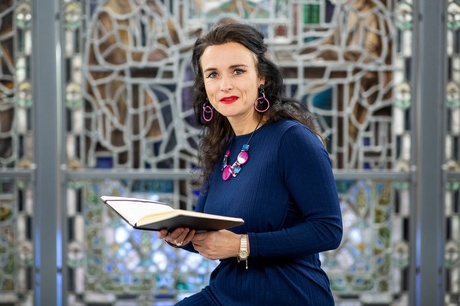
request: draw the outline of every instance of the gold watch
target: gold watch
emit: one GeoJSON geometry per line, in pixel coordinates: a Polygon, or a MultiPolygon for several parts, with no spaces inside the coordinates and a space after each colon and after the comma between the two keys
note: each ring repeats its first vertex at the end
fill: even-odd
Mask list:
{"type": "Polygon", "coordinates": [[[248,269],[248,257],[250,252],[249,251],[248,235],[244,234],[241,235],[240,243],[240,247],[237,257],[238,262],[245,261],[246,263],[246,269],[248,269]]]}

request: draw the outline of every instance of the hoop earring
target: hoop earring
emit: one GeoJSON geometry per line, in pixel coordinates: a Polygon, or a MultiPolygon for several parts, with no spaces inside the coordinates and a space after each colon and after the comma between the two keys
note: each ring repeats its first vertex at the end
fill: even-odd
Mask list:
{"type": "Polygon", "coordinates": [[[205,101],[203,105],[202,116],[203,120],[206,122],[210,122],[213,118],[213,109],[209,102],[207,101],[205,101]]]}
{"type": "Polygon", "coordinates": [[[259,88],[260,94],[260,95],[256,100],[254,104],[254,107],[257,112],[262,113],[266,112],[269,108],[270,107],[270,103],[268,99],[265,97],[264,86],[262,83],[259,88]],[[263,106],[261,105],[266,104],[266,107],[262,109],[259,109],[258,106],[263,106]]]}

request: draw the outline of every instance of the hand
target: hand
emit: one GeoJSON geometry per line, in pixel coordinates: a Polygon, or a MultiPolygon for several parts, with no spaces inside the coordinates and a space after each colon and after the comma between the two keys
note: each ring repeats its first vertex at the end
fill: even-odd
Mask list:
{"type": "Polygon", "coordinates": [[[196,251],[200,253],[204,257],[211,260],[223,259],[237,256],[240,246],[240,235],[239,235],[227,230],[221,230],[219,231],[213,231],[195,234],[191,241],[196,251]]]}
{"type": "Polygon", "coordinates": [[[169,233],[166,229],[158,231],[158,238],[163,239],[170,244],[174,245],[178,247],[184,246],[188,244],[191,241],[195,234],[195,230],[194,230],[187,228],[178,228],[173,231],[169,233]]]}

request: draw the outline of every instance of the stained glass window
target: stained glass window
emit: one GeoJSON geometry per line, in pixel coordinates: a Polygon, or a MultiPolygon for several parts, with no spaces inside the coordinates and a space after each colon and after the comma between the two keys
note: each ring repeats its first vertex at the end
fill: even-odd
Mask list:
{"type": "MultiPolygon", "coordinates": [[[[193,77],[189,64],[192,46],[197,36],[217,22],[230,18],[250,21],[263,32],[272,56],[285,72],[285,92],[305,103],[317,117],[336,173],[345,230],[343,242],[337,250],[321,254],[323,265],[329,276],[337,304],[360,305],[371,301],[383,304],[407,305],[410,280],[410,229],[415,203],[411,202],[412,182],[410,178],[414,126],[411,117],[413,98],[413,4],[411,0],[208,0],[61,0],[62,65],[65,72],[60,85],[64,94],[62,165],[66,173],[63,218],[65,225],[65,274],[67,286],[64,290],[68,305],[110,304],[115,305],[169,305],[205,286],[216,263],[196,255],[168,247],[151,232],[133,230],[100,202],[99,195],[120,195],[160,199],[178,208],[193,209],[197,192],[191,184],[200,132],[194,121],[191,97],[193,77]],[[390,172],[390,177],[354,175],[362,170],[390,172]]],[[[32,304],[33,291],[33,182],[29,179],[34,167],[32,110],[35,106],[31,86],[31,9],[29,1],[5,0],[0,5],[0,168],[1,172],[0,189],[0,303],[32,304]]],[[[446,303],[456,304],[460,292],[460,225],[459,178],[460,166],[459,39],[460,1],[449,0],[447,19],[448,80],[445,103],[446,112],[445,151],[447,179],[445,185],[446,244],[445,249],[446,283],[446,303]]]]}

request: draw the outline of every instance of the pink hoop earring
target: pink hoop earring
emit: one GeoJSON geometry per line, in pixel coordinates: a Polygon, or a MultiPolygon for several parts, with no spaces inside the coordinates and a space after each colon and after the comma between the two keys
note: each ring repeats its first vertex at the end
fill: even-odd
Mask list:
{"type": "Polygon", "coordinates": [[[202,117],[204,121],[209,122],[213,119],[213,109],[209,102],[207,101],[203,104],[202,117]]]}
{"type": "Polygon", "coordinates": [[[254,107],[257,112],[262,113],[266,112],[269,108],[270,107],[270,103],[268,99],[266,99],[264,90],[264,86],[265,85],[261,84],[259,89],[260,91],[260,95],[256,100],[254,104],[254,107]],[[261,106],[266,103],[267,104],[265,108],[261,109],[258,108],[258,106],[261,106]]]}

